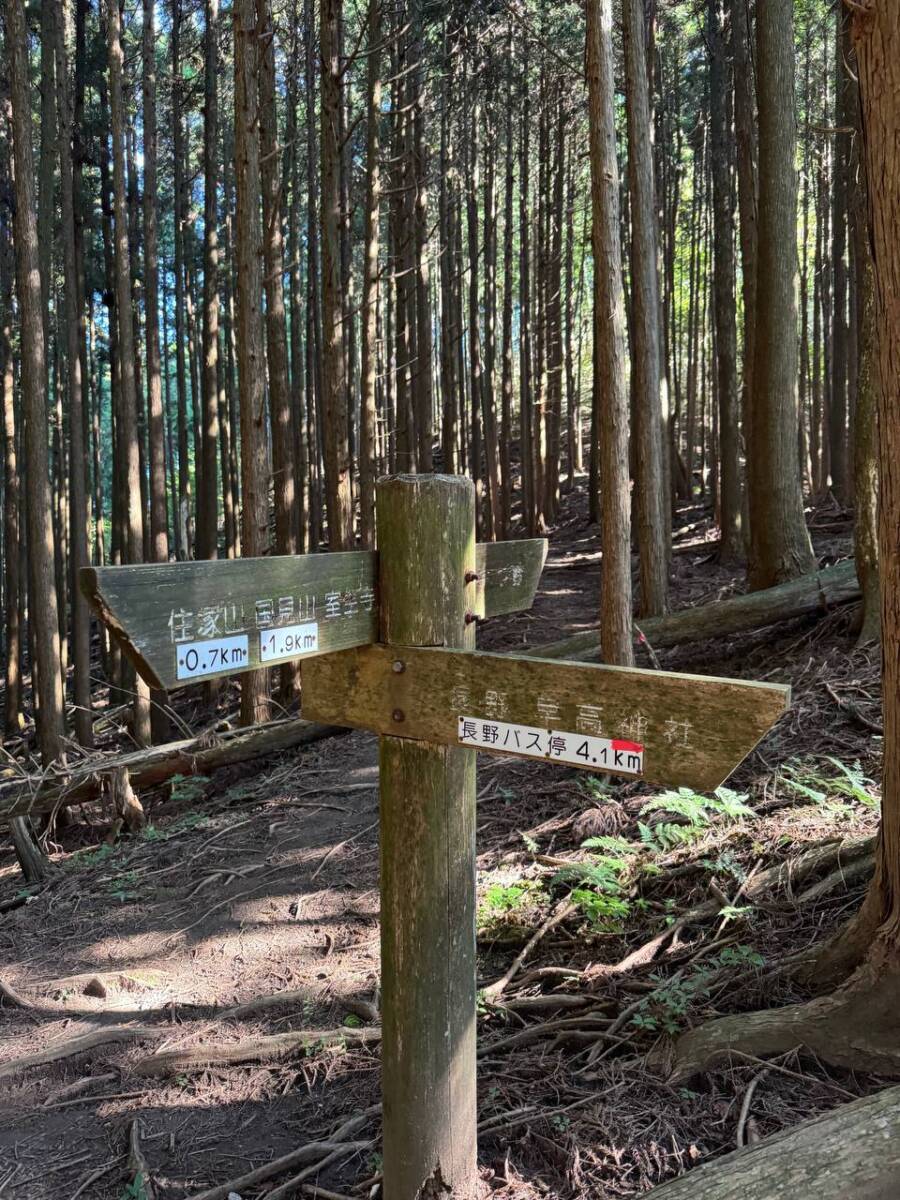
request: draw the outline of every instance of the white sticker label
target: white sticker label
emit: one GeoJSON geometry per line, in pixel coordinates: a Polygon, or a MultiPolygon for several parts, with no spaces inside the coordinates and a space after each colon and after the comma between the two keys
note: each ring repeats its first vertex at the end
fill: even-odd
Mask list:
{"type": "Polygon", "coordinates": [[[260,632],[260,662],[267,662],[290,659],[318,652],[318,622],[276,627],[260,632]]]}
{"type": "Polygon", "coordinates": [[[547,759],[600,771],[607,770],[628,774],[641,775],[643,770],[643,746],[624,739],[612,739],[565,731],[512,724],[482,718],[459,716],[458,721],[458,738],[460,743],[474,748],[547,759]]]}
{"type": "Polygon", "coordinates": [[[242,634],[229,637],[183,643],[178,645],[176,651],[176,676],[179,680],[245,669],[249,664],[248,635],[242,634]]]}

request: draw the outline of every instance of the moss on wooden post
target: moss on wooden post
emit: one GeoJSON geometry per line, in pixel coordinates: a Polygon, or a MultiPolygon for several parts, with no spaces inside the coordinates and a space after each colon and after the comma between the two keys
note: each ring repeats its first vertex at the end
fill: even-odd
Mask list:
{"type": "MultiPolygon", "coordinates": [[[[414,1200],[447,1195],[459,1200],[473,1200],[477,1193],[476,1143],[475,834],[475,752],[403,738],[404,712],[394,712],[398,735],[381,738],[381,911],[384,1132],[384,1194],[392,1200],[414,1200]]],[[[474,623],[466,624],[466,612],[474,607],[476,584],[465,580],[475,567],[475,498],[471,480],[437,475],[401,476],[381,480],[376,491],[382,641],[396,648],[395,671],[403,671],[403,646],[474,647],[474,623]]]]}

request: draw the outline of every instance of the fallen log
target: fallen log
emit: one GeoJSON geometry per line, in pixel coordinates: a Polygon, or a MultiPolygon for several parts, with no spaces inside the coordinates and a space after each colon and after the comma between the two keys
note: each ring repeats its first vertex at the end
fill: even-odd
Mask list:
{"type": "MultiPolygon", "coordinates": [[[[640,621],[640,629],[649,644],[656,649],[757,629],[799,617],[824,613],[836,606],[858,599],[861,595],[853,559],[838,564],[770,588],[640,621]]],[[[582,661],[599,661],[599,631],[593,629],[544,646],[528,649],[529,656],[582,661]]]]}
{"type": "Polygon", "coordinates": [[[900,1177],[900,1087],[893,1087],[843,1106],[692,1170],[675,1180],[650,1191],[660,1200],[848,1200],[893,1200],[897,1195],[897,1182],[900,1177]]]}
{"type": "Polygon", "coordinates": [[[176,774],[192,775],[207,774],[223,767],[271,755],[330,736],[349,731],[296,718],[217,734],[212,741],[208,733],[197,738],[185,739],[109,757],[93,757],[74,764],[66,773],[53,773],[42,776],[25,776],[0,785],[0,824],[20,815],[48,812],[60,807],[95,799],[100,795],[104,779],[117,772],[127,771],[131,787],[136,790],[161,784],[176,774]]]}

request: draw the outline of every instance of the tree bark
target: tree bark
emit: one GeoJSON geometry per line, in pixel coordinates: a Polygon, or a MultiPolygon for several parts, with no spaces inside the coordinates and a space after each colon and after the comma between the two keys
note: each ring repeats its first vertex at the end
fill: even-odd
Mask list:
{"type": "MultiPolygon", "coordinates": [[[[828,416],[828,429],[832,491],[842,503],[848,500],[848,443],[847,439],[848,347],[848,320],[847,316],[848,276],[846,259],[849,176],[849,139],[846,133],[836,132],[833,136],[832,223],[832,369],[828,416]]],[[[850,80],[845,60],[849,50],[847,18],[842,4],[835,8],[836,19],[834,53],[835,127],[841,129],[855,124],[850,101],[850,80]]]]}
{"type": "Polygon", "coordinates": [[[218,500],[219,384],[218,380],[219,324],[218,267],[219,260],[217,188],[218,180],[218,0],[204,0],[204,121],[203,162],[204,184],[203,284],[201,399],[201,459],[197,492],[196,550],[198,558],[213,559],[218,556],[218,500]]]}
{"type": "Polygon", "coordinates": [[[625,382],[625,323],[619,236],[618,170],[615,141],[611,0],[587,0],[586,66],[588,89],[593,222],[592,241],[594,258],[595,386],[602,387],[603,401],[599,425],[599,472],[601,487],[601,536],[603,552],[603,572],[600,615],[602,652],[606,663],[631,666],[633,659],[631,635],[632,592],[630,555],[631,525],[628,456],[628,399],[625,382]]]}
{"type": "MultiPolygon", "coordinates": [[[[241,543],[244,556],[260,556],[268,548],[269,486],[265,399],[265,359],[261,305],[263,286],[261,269],[259,100],[259,42],[255,0],[238,0],[234,7],[235,131],[236,178],[237,342],[240,403],[242,506],[241,543]]],[[[268,671],[253,670],[241,676],[241,719],[244,724],[256,724],[269,718],[268,671]]]]}
{"type": "MultiPolygon", "coordinates": [[[[533,421],[532,307],[531,286],[531,242],[529,224],[531,218],[530,157],[530,128],[531,114],[528,48],[526,43],[522,80],[522,114],[520,132],[519,234],[520,246],[519,276],[520,364],[520,452],[522,463],[523,512],[525,529],[531,536],[537,532],[535,518],[535,496],[536,486],[532,431],[533,421]]],[[[599,496],[596,473],[592,470],[590,497],[592,519],[600,514],[595,509],[599,496]]],[[[592,454],[592,466],[596,465],[592,454]]]]}
{"type": "Polygon", "coordinates": [[[881,594],[882,663],[884,730],[881,821],[874,877],[859,913],[827,948],[816,968],[816,982],[821,984],[839,980],[868,960],[881,967],[881,974],[897,976],[897,947],[900,936],[900,541],[897,534],[900,523],[900,348],[895,334],[900,322],[900,255],[895,233],[900,217],[900,170],[895,153],[900,130],[900,0],[869,0],[853,15],[851,32],[857,58],[866,177],[868,182],[869,232],[873,263],[875,292],[874,321],[877,368],[877,401],[880,489],[878,541],[881,594]]]}
{"type": "Polygon", "coordinates": [[[805,522],[798,467],[796,303],[795,299],[797,188],[794,160],[796,136],[795,123],[793,25],[793,0],[769,0],[757,10],[757,52],[760,147],[760,207],[753,421],[749,460],[751,538],[749,576],[753,588],[764,588],[808,572],[815,562],[805,522]]]}
{"type": "MultiPolygon", "coordinates": [[[[22,646],[20,615],[21,596],[20,563],[21,528],[20,481],[18,466],[17,425],[17,407],[15,389],[15,364],[13,356],[13,290],[15,269],[11,227],[11,214],[4,212],[0,221],[0,368],[2,375],[3,434],[4,471],[3,478],[3,592],[6,628],[4,678],[4,730],[9,737],[19,733],[23,725],[21,668],[22,646]]],[[[5,100],[2,106],[2,123],[0,127],[0,182],[4,189],[12,190],[10,138],[11,132],[9,101],[5,100]]]]}
{"type": "Polygon", "coordinates": [[[175,521],[178,528],[187,534],[181,538],[183,557],[191,557],[191,495],[187,403],[187,379],[185,353],[188,336],[185,309],[184,235],[185,212],[184,161],[184,132],[182,112],[181,9],[182,0],[172,0],[172,24],[170,41],[172,58],[171,116],[173,136],[174,188],[173,236],[174,252],[174,296],[178,453],[178,496],[175,521]]]}
{"type": "Polygon", "coordinates": [[[83,376],[83,349],[79,342],[83,327],[78,305],[77,270],[75,232],[75,203],[72,152],[74,119],[66,50],[67,4],[63,4],[55,23],[57,96],[60,168],[61,230],[65,276],[71,283],[65,289],[66,360],[68,393],[68,416],[70,455],[70,547],[72,584],[73,697],[75,705],[75,732],[80,745],[90,748],[93,744],[90,675],[90,618],[86,601],[78,587],[78,573],[89,562],[88,533],[90,510],[87,498],[83,376]]]}
{"type": "Polygon", "coordinates": [[[10,78],[15,187],[14,233],[21,350],[21,379],[24,457],[28,465],[26,504],[29,594],[34,664],[37,670],[36,723],[42,761],[46,768],[61,756],[64,714],[58,607],[54,573],[55,543],[47,434],[46,358],[35,202],[26,21],[23,0],[7,0],[6,31],[10,78]]]}
{"type": "MultiPolygon", "coordinates": [[[[296,468],[294,458],[294,431],[289,382],[287,328],[283,286],[284,262],[282,227],[282,190],[280,173],[275,81],[275,43],[270,0],[257,0],[257,16],[260,32],[260,88],[261,174],[263,193],[263,237],[265,272],[267,354],[275,507],[275,547],[278,554],[297,554],[296,468]]],[[[294,667],[288,672],[293,677],[294,667]]]]}
{"type": "MultiPolygon", "coordinates": [[[[755,93],[751,56],[750,7],[744,0],[729,0],[732,31],[732,50],[734,62],[734,133],[737,149],[738,199],[743,311],[742,382],[740,404],[743,441],[745,453],[749,453],[751,442],[754,355],[757,312],[758,204],[758,156],[755,93]]],[[[744,547],[749,546],[749,482],[744,493],[744,547]]]]}
{"type": "MultiPolygon", "coordinates": [[[[125,120],[123,72],[124,68],[118,0],[108,0],[106,13],[109,57],[111,131],[113,152],[114,253],[118,324],[119,371],[120,383],[119,432],[126,459],[122,466],[126,500],[125,514],[128,563],[133,564],[143,562],[143,514],[141,500],[141,479],[135,358],[134,326],[132,318],[132,291],[125,167],[125,120]]],[[[134,687],[134,736],[140,745],[149,744],[151,737],[149,691],[144,681],[129,671],[128,676],[134,687]]]]}
{"type": "Polygon", "coordinates": [[[366,111],[367,115],[366,186],[364,218],[363,283],[361,303],[361,383],[362,387],[359,462],[360,492],[360,531],[362,548],[374,549],[375,544],[375,511],[377,384],[377,345],[378,327],[377,314],[379,240],[381,187],[380,162],[380,133],[382,84],[381,75],[382,0],[369,0],[368,23],[366,111]]]}
{"type": "Polygon", "coordinates": [[[833,1065],[899,1076],[900,945],[900,538],[900,352],[895,335],[900,319],[900,258],[895,233],[900,216],[900,173],[895,152],[900,129],[900,0],[871,0],[854,11],[851,31],[857,55],[875,283],[875,323],[880,381],[878,414],[881,485],[879,528],[882,611],[882,672],[884,731],[881,820],[872,881],[859,913],[825,948],[806,976],[820,990],[837,985],[832,993],[783,1009],[721,1018],[689,1032],[676,1045],[675,1071],[682,1076],[707,1067],[738,1049],[759,1057],[802,1045],[833,1065]]]}
{"type": "Polygon", "coordinates": [[[754,1146],[745,1147],[688,1171],[676,1180],[651,1190],[658,1200],[847,1200],[888,1200],[894,1194],[900,1167],[900,1088],[894,1087],[845,1105],[777,1133],[754,1146]]]}
{"type": "Polygon", "coordinates": [[[878,569],[878,371],[876,358],[874,277],[868,227],[868,191],[861,149],[862,140],[859,95],[853,62],[853,79],[848,110],[855,124],[854,151],[851,159],[849,209],[856,304],[856,379],[852,447],[853,454],[854,526],[855,556],[863,600],[859,645],[877,642],[880,636],[880,589],[878,569]]]}
{"type": "Polygon", "coordinates": [[[432,472],[433,420],[434,404],[432,370],[433,344],[429,289],[428,173],[426,127],[427,111],[425,49],[423,27],[423,0],[410,0],[405,7],[409,13],[411,40],[410,89],[411,123],[413,232],[415,253],[415,300],[416,360],[412,375],[417,439],[417,467],[420,472],[432,472]]]}
{"type": "MultiPolygon", "coordinates": [[[[509,538],[513,487],[511,463],[513,385],[513,275],[515,156],[513,116],[514,98],[511,79],[509,77],[505,99],[506,111],[503,258],[503,297],[501,323],[501,426],[500,443],[502,492],[500,537],[509,538]]],[[[512,40],[512,18],[507,43],[507,52],[511,58],[512,40]]]]}
{"type": "Polygon", "coordinates": [[[659,320],[660,313],[657,259],[658,236],[653,164],[652,121],[649,92],[644,0],[625,0],[623,7],[628,137],[628,171],[631,212],[632,391],[636,421],[636,487],[641,593],[641,614],[647,616],[662,614],[667,609],[668,567],[666,520],[668,514],[663,473],[664,436],[661,389],[659,320]]]}
{"type": "Polygon", "coordinates": [[[331,550],[351,549],[353,540],[348,423],[346,395],[347,371],[341,298],[341,264],[340,241],[341,214],[340,163],[342,150],[338,134],[343,91],[339,33],[342,0],[322,0],[320,7],[320,45],[322,69],[321,105],[321,225],[323,237],[322,270],[323,343],[322,354],[324,447],[329,545],[331,550]]]}
{"type": "Polygon", "coordinates": [[[710,156],[712,180],[714,260],[713,283],[720,453],[720,558],[726,562],[743,556],[740,420],[737,386],[737,343],[731,158],[728,124],[729,103],[724,32],[724,0],[708,0],[708,30],[710,89],[710,156]]]}

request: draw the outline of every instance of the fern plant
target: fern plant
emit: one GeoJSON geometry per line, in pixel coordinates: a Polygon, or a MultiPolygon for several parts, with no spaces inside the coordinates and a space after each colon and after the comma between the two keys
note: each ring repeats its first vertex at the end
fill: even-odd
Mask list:
{"type": "Polygon", "coordinates": [[[707,829],[716,817],[729,822],[755,816],[754,812],[745,802],[747,797],[722,786],[711,796],[706,796],[685,787],[663,792],[647,801],[640,811],[641,817],[653,813],[661,813],[682,818],[682,821],[657,821],[652,827],[647,823],[638,821],[638,830],[642,845],[652,852],[665,852],[695,840],[707,829]]]}
{"type": "Polygon", "coordinates": [[[832,776],[809,763],[797,762],[786,765],[783,774],[785,785],[791,790],[820,807],[827,808],[832,815],[851,815],[852,810],[833,797],[843,796],[872,809],[878,802],[872,790],[874,786],[871,780],[867,777],[858,761],[849,765],[834,757],[826,755],[823,759],[837,770],[837,775],[832,776]]]}

